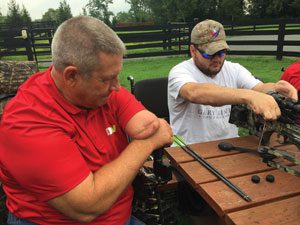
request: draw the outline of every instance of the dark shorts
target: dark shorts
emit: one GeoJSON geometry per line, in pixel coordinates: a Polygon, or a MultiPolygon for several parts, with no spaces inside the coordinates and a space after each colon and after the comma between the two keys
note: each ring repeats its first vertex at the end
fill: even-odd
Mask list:
{"type": "Polygon", "coordinates": [[[23,219],[17,217],[13,215],[13,214],[9,212],[8,214],[7,223],[9,225],[36,225],[35,223],[29,222],[23,219]]]}
{"type": "MultiPolygon", "coordinates": [[[[27,221],[23,219],[21,219],[15,216],[11,213],[9,211],[7,222],[8,225],[37,225],[37,224],[30,222],[27,221]]],[[[135,217],[133,216],[129,217],[131,218],[123,225],[144,225],[146,224],[142,222],[135,217]]]]}

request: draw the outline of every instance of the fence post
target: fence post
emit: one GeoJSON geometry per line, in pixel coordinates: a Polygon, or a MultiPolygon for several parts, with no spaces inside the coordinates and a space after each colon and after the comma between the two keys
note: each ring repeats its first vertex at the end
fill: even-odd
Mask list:
{"type": "Polygon", "coordinates": [[[282,60],[283,54],[284,39],[285,33],[285,25],[286,25],[284,21],[280,21],[279,24],[278,35],[277,48],[276,59],[278,60],[282,60]]]}
{"type": "Polygon", "coordinates": [[[34,61],[34,58],[32,48],[31,42],[29,36],[29,35],[27,27],[26,29],[22,29],[21,34],[22,32],[22,38],[24,39],[24,43],[26,50],[26,54],[29,62],[30,61],[34,61]]]}
{"type": "Polygon", "coordinates": [[[52,45],[52,41],[54,34],[53,30],[51,28],[51,30],[47,32],[47,37],[50,39],[48,39],[50,46],[52,45]]]}
{"type": "Polygon", "coordinates": [[[172,39],[171,37],[172,27],[171,29],[172,25],[171,22],[167,22],[166,26],[165,24],[163,30],[164,35],[168,36],[167,37],[167,39],[163,39],[163,49],[166,50],[166,49],[170,50],[172,49],[171,46],[172,39]]]}
{"type": "Polygon", "coordinates": [[[172,26],[169,26],[172,24],[169,24],[167,31],[167,32],[169,36],[168,41],[168,50],[172,50],[172,26]]]}

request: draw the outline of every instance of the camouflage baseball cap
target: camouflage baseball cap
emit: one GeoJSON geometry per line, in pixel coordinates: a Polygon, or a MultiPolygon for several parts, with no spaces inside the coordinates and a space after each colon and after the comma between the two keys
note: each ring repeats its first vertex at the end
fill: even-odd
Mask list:
{"type": "Polygon", "coordinates": [[[212,55],[221,50],[225,49],[229,50],[229,47],[226,42],[226,37],[223,25],[216,21],[207,19],[197,24],[193,29],[191,33],[191,43],[199,46],[197,47],[208,54],[212,55]]]}

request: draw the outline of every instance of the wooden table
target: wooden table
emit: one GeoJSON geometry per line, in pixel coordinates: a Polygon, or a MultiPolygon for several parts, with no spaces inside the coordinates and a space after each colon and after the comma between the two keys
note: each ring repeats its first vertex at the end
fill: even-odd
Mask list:
{"type": "MultiPolygon", "coordinates": [[[[258,145],[258,138],[254,136],[245,137],[195,144],[189,145],[192,149],[204,158],[232,182],[252,198],[252,202],[247,202],[200,164],[196,161],[179,147],[174,147],[166,148],[165,151],[172,164],[207,202],[215,211],[220,218],[220,224],[252,225],[256,224],[269,225],[300,225],[300,178],[267,166],[258,155],[249,153],[243,153],[236,151],[227,152],[219,150],[217,146],[221,141],[225,141],[231,143],[236,146],[241,146],[256,149],[258,145]],[[265,180],[266,174],[271,174],[275,176],[275,183],[270,183],[265,180]],[[251,181],[252,175],[257,175],[261,178],[260,183],[256,184],[251,181]]],[[[286,146],[280,145],[273,137],[272,146],[283,149],[295,148],[293,146],[286,146]]]]}

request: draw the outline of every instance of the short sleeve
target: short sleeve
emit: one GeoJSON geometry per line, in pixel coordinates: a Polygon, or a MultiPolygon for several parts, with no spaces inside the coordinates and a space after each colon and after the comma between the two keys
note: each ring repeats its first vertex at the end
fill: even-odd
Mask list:
{"type": "Polygon", "coordinates": [[[145,109],[141,102],[140,102],[125,88],[123,87],[122,86],[118,92],[113,92],[108,103],[110,108],[112,108],[116,115],[122,128],[125,129],[126,126],[129,120],[137,113],[145,109]]]}
{"type": "Polygon", "coordinates": [[[244,67],[241,65],[237,63],[231,63],[234,65],[237,75],[237,88],[250,89],[254,88],[257,84],[261,82],[261,81],[256,78],[252,75],[250,71],[249,71],[244,67]]]}
{"type": "Polygon", "coordinates": [[[193,82],[197,82],[197,80],[193,78],[190,74],[194,73],[191,71],[190,70],[194,68],[192,66],[188,68],[183,66],[179,64],[173,68],[171,70],[169,74],[168,83],[168,92],[171,97],[175,99],[177,99],[179,95],[179,92],[182,86],[187,83],[193,82]]]}

